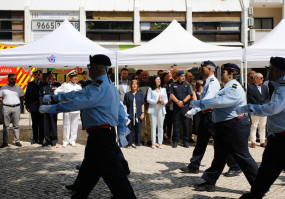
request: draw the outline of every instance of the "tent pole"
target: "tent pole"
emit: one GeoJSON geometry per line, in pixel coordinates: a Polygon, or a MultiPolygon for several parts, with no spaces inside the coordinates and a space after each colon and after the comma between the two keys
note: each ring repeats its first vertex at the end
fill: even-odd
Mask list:
{"type": "Polygon", "coordinates": [[[244,82],[244,65],[242,59],[240,63],[241,63],[241,83],[243,86],[244,82]]]}
{"type": "Polygon", "coordinates": [[[247,56],[246,48],[244,48],[244,52],[243,56],[244,60],[245,72],[244,71],[245,75],[244,73],[245,77],[245,87],[247,91],[247,74],[248,70],[246,69],[248,69],[247,56]]]}
{"type": "MultiPolygon", "coordinates": [[[[29,82],[31,82],[31,66],[29,66],[29,82]]],[[[31,127],[31,114],[29,111],[29,130],[31,127]]]]}
{"type": "Polygon", "coordinates": [[[116,61],[115,74],[115,85],[118,89],[118,65],[117,52],[116,53],[116,61]]]}

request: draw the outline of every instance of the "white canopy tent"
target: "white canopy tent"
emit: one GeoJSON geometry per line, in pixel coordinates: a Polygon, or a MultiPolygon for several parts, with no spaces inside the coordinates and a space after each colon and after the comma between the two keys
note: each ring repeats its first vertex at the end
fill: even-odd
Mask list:
{"type": "Polygon", "coordinates": [[[247,73],[247,67],[249,64],[249,68],[262,68],[266,66],[268,66],[270,58],[273,56],[278,56],[285,57],[285,19],[282,19],[281,21],[272,31],[259,41],[251,46],[244,49],[244,55],[245,69],[245,73],[247,73]]]}
{"type": "Polygon", "coordinates": [[[244,49],[244,54],[247,62],[250,62],[250,68],[252,68],[263,67],[269,63],[270,57],[274,56],[278,56],[285,57],[285,19],[282,19],[280,23],[269,33],[263,38],[256,43],[244,49]]]}
{"type": "Polygon", "coordinates": [[[58,28],[51,33],[45,37],[29,44],[19,47],[0,51],[0,66],[10,66],[25,67],[30,66],[44,68],[52,68],[73,67],[85,67],[89,62],[89,55],[102,54],[108,55],[110,58],[113,66],[117,65],[116,64],[116,53],[104,48],[90,40],[77,31],[67,19],[58,28]]]}
{"type": "MultiPolygon", "coordinates": [[[[190,34],[174,19],[169,26],[159,35],[150,41],[138,47],[133,48],[117,52],[117,64],[120,66],[141,66],[140,68],[146,70],[156,68],[161,68],[165,69],[165,64],[172,65],[179,65],[179,68],[184,65],[185,67],[189,67],[189,64],[194,65],[200,64],[202,61],[209,60],[213,61],[217,64],[223,63],[226,61],[242,65],[242,49],[241,47],[223,47],[205,43],[199,40],[190,34]]],[[[241,69],[243,70],[243,68],[241,65],[241,69]]]]}
{"type": "Polygon", "coordinates": [[[197,39],[186,31],[175,19],[162,33],[150,41],[138,47],[133,48],[117,52],[118,60],[118,65],[146,65],[169,64],[182,64],[200,62],[207,60],[216,61],[233,61],[239,63],[242,59],[242,47],[227,47],[217,46],[205,43],[197,39]]]}

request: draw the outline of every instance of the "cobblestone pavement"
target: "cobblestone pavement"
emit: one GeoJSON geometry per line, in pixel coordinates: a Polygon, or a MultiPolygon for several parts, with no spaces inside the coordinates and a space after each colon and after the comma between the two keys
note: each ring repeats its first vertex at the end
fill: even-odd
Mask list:
{"type": "MultiPolygon", "coordinates": [[[[74,167],[82,161],[86,139],[86,134],[83,130],[79,132],[79,143],[77,147],[72,147],[62,148],[61,144],[62,136],[62,121],[58,121],[59,129],[59,144],[55,147],[50,147],[44,148],[39,145],[30,145],[31,131],[28,126],[27,114],[21,115],[21,142],[24,146],[18,149],[11,141],[13,137],[11,132],[9,136],[9,147],[0,150],[0,199],[21,198],[70,198],[71,193],[64,188],[65,185],[73,182],[77,174],[74,167]]],[[[191,146],[188,150],[179,145],[177,149],[173,149],[169,146],[165,145],[163,149],[153,149],[143,146],[138,149],[122,149],[131,169],[130,181],[138,198],[155,198],[160,199],[165,198],[173,198],[177,199],[188,198],[203,199],[216,198],[237,198],[250,189],[250,187],[243,174],[237,177],[228,178],[223,176],[218,180],[216,192],[198,192],[193,189],[193,185],[202,181],[201,177],[202,173],[196,174],[185,174],[180,172],[179,168],[188,164],[189,159],[195,147],[191,146]]],[[[283,172],[278,179],[270,189],[270,191],[265,198],[276,198],[280,199],[285,198],[285,175],[283,172]]],[[[89,198],[110,198],[111,194],[105,183],[101,179],[91,193],[89,198]]],[[[213,155],[213,146],[209,145],[201,166],[200,168],[201,172],[210,166],[213,155]]],[[[254,149],[249,149],[255,160],[260,164],[263,151],[263,148],[258,146],[254,149]]],[[[2,127],[1,129],[0,142],[2,144],[2,127]]]]}

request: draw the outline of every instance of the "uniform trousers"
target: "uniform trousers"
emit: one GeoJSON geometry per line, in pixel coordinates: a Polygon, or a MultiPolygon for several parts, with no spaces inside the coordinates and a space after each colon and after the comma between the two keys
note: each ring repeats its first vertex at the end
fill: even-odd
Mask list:
{"type": "Polygon", "coordinates": [[[265,141],[265,128],[267,120],[267,117],[265,116],[257,116],[251,115],[251,122],[252,122],[250,134],[250,141],[253,143],[257,142],[256,141],[256,133],[257,127],[259,127],[259,131],[260,143],[264,143],[265,141]]]}
{"type": "Polygon", "coordinates": [[[157,106],[156,104],[156,108],[153,114],[150,114],[151,126],[151,134],[152,144],[156,144],[156,133],[157,131],[158,143],[158,144],[162,144],[163,140],[163,124],[165,116],[165,115],[161,106],[157,106]]]}
{"type": "Polygon", "coordinates": [[[57,142],[57,114],[53,114],[45,113],[43,115],[44,136],[46,141],[47,142],[51,144],[56,144],[57,142]]]}
{"type": "MultiPolygon", "coordinates": [[[[210,137],[212,137],[216,143],[215,126],[212,120],[212,113],[206,113],[201,115],[201,118],[198,129],[197,142],[192,156],[190,160],[190,164],[188,166],[189,168],[193,167],[191,168],[199,169],[202,160],[206,150],[210,137]]],[[[227,160],[227,163],[231,171],[232,170],[240,170],[240,168],[230,154],[227,160]]]]}
{"type": "Polygon", "coordinates": [[[8,143],[8,136],[9,126],[11,122],[12,124],[12,126],[14,135],[14,139],[15,143],[19,142],[19,135],[20,131],[19,129],[20,111],[20,106],[12,107],[7,106],[3,105],[3,110],[4,124],[5,132],[3,129],[3,143],[8,143]]]}
{"type": "Polygon", "coordinates": [[[285,148],[285,135],[278,136],[274,137],[273,135],[269,135],[267,145],[264,151],[262,161],[260,166],[258,170],[258,173],[256,179],[251,188],[250,197],[252,199],[261,199],[269,189],[270,187],[278,177],[282,171],[282,169],[285,169],[285,158],[284,154],[285,148]]]}
{"type": "Polygon", "coordinates": [[[170,139],[171,138],[172,130],[173,123],[172,116],[172,112],[174,111],[170,110],[170,109],[167,105],[166,108],[166,113],[164,123],[164,134],[166,131],[167,137],[168,138],[170,139]]]}
{"type": "Polygon", "coordinates": [[[32,139],[37,142],[43,142],[44,138],[44,134],[43,121],[43,115],[37,111],[33,111],[32,113],[31,111],[32,125],[33,133],[33,137],[32,139]]]}
{"type": "Polygon", "coordinates": [[[136,198],[131,185],[127,177],[125,169],[120,158],[118,154],[118,146],[116,142],[116,132],[105,128],[101,128],[93,131],[89,134],[86,146],[85,151],[84,159],[76,180],[75,182],[77,188],[75,193],[72,197],[72,199],[83,199],[87,198],[90,193],[101,177],[102,177],[105,182],[109,188],[115,199],[131,199],[136,198]]]}
{"type": "Polygon", "coordinates": [[[180,134],[180,121],[182,122],[183,132],[183,141],[184,143],[188,143],[189,141],[189,118],[184,115],[188,112],[188,108],[185,107],[181,109],[174,109],[173,112],[173,139],[172,137],[173,143],[177,143],[179,142],[180,134]]]}
{"type": "Polygon", "coordinates": [[[136,119],[135,120],[135,124],[133,124],[133,118],[132,118],[128,126],[128,127],[130,131],[129,135],[127,137],[128,142],[128,146],[132,146],[133,140],[135,136],[135,144],[136,146],[140,146],[141,140],[142,121],[140,118],[136,119]]]}
{"type": "Polygon", "coordinates": [[[213,185],[215,185],[225,166],[229,153],[233,157],[242,170],[250,185],[253,184],[257,174],[258,167],[255,161],[252,157],[249,152],[248,145],[248,139],[250,131],[250,124],[249,119],[246,115],[245,117],[233,119],[225,122],[215,123],[215,127],[216,137],[214,144],[214,158],[210,167],[203,173],[202,178],[207,182],[213,185]]]}
{"type": "Polygon", "coordinates": [[[78,125],[80,113],[81,112],[77,111],[75,112],[71,112],[63,113],[63,144],[66,144],[71,143],[69,144],[75,143],[76,139],[77,139],[78,125]]]}

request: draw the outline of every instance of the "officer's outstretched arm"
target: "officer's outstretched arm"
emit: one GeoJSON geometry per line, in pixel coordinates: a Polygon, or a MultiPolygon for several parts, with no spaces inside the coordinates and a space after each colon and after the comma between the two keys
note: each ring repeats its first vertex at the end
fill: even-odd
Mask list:
{"type": "Polygon", "coordinates": [[[237,89],[231,87],[225,90],[223,95],[218,95],[214,98],[203,100],[201,100],[201,103],[200,108],[203,110],[215,108],[223,108],[232,106],[236,104],[241,100],[242,96],[238,91],[237,89]]]}
{"type": "Polygon", "coordinates": [[[104,99],[103,100],[103,96],[106,96],[106,92],[108,92],[108,90],[104,90],[104,91],[98,87],[93,86],[92,90],[86,90],[90,88],[86,87],[80,91],[74,91],[67,93],[61,93],[54,96],[58,96],[58,101],[67,101],[67,102],[54,105],[49,109],[49,113],[52,113],[69,112],[91,108],[94,108],[101,100],[101,104],[104,99]]]}
{"type": "Polygon", "coordinates": [[[52,97],[54,101],[58,102],[63,101],[70,101],[77,97],[80,97],[85,96],[86,90],[85,92],[86,88],[85,90],[86,86],[84,89],[77,91],[72,91],[67,93],[61,92],[57,93],[57,95],[53,95],[52,97]]]}
{"type": "Polygon", "coordinates": [[[268,104],[260,105],[256,105],[250,104],[249,107],[251,113],[252,111],[254,115],[267,116],[274,115],[279,113],[285,109],[285,86],[282,86],[282,88],[278,88],[278,89],[275,93],[274,97],[268,104]]]}

